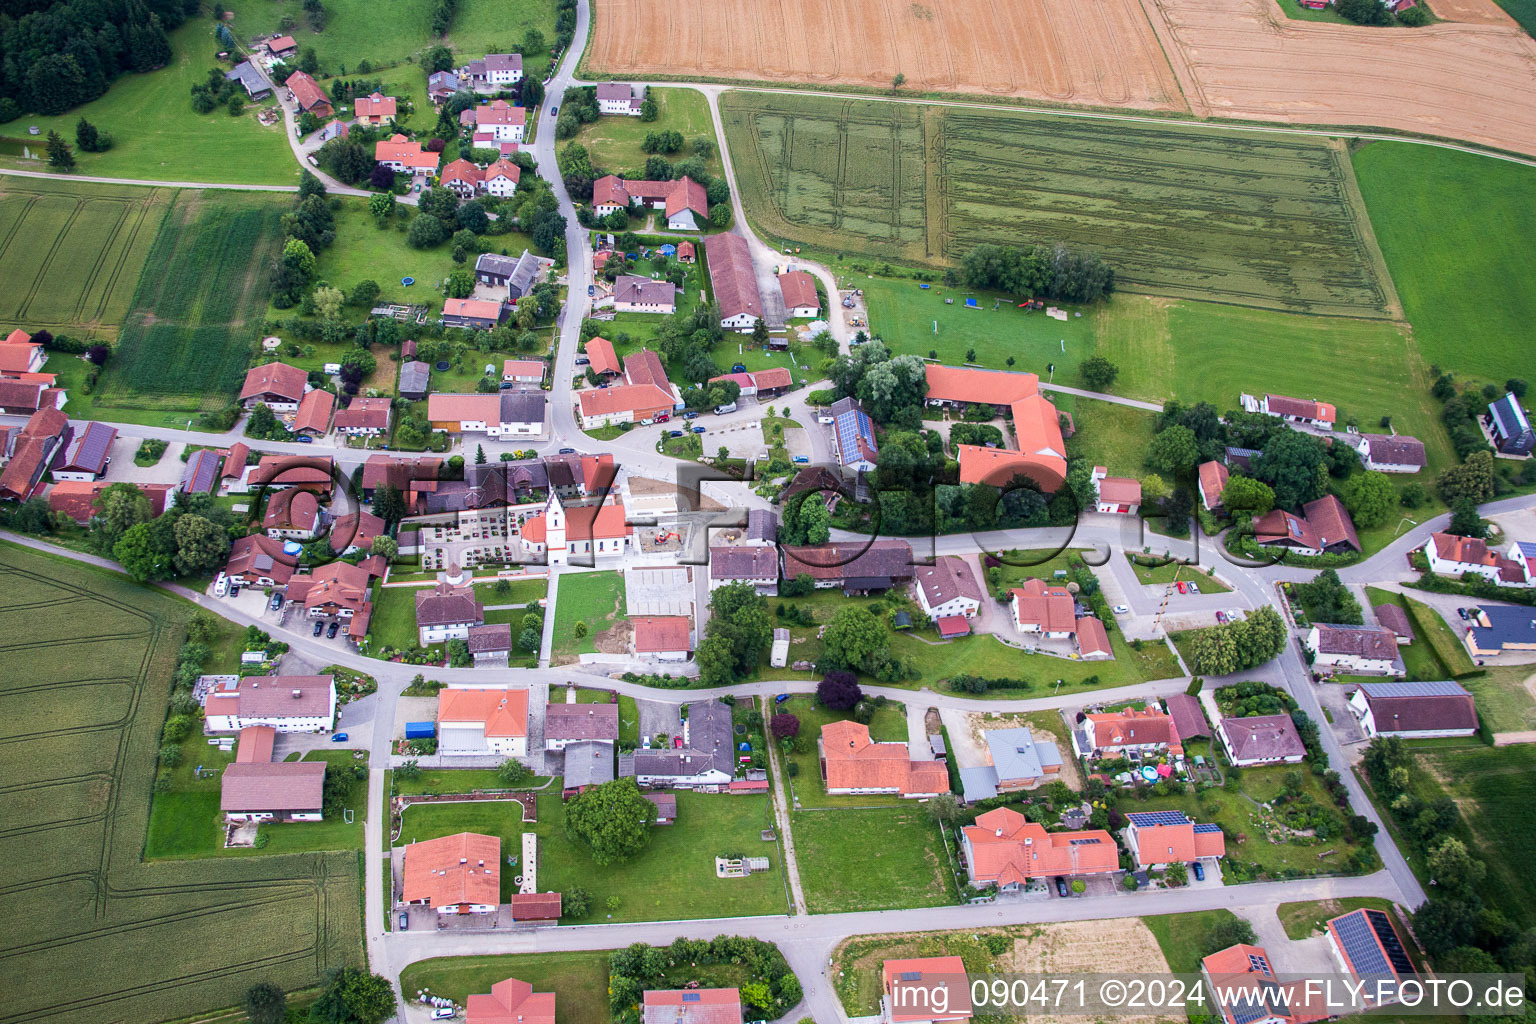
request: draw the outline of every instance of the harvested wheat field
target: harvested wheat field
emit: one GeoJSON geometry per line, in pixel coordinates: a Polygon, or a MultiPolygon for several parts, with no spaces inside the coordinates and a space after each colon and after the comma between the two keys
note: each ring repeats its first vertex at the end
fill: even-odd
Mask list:
{"type": "Polygon", "coordinates": [[[603,0],[594,7],[595,29],[588,60],[592,72],[663,77],[677,74],[679,54],[687,54],[687,73],[716,78],[797,81],[889,87],[895,74],[904,74],[906,89],[1022,97],[1082,105],[1181,110],[1189,109],[1139,0],[922,0],[851,0],[831,5],[813,0],[676,0],[662,5],[646,0],[603,0]]]}
{"type": "Polygon", "coordinates": [[[1434,14],[1443,20],[1467,23],[1510,26],[1519,31],[1518,23],[1502,8],[1492,0],[1431,0],[1430,6],[1434,14]]]}
{"type": "MultiPolygon", "coordinates": [[[[1170,970],[1156,939],[1141,918],[1095,921],[1057,922],[1044,926],[1025,938],[1016,939],[1009,967],[1003,969],[1022,974],[1068,975],[1108,972],[1123,974],[1167,975],[1170,970]]],[[[1032,1024],[1081,1024],[1082,1017],[1029,1013],[1025,1018],[1032,1024]]],[[[1168,1015],[1116,1015],[1116,1024],[1149,1024],[1175,1019],[1168,1015]]]]}
{"type": "Polygon", "coordinates": [[[1524,153],[1536,153],[1536,42],[1511,24],[1442,24],[1413,30],[1369,28],[1290,20],[1270,0],[1147,0],[1146,7],[1164,41],[1195,114],[1297,123],[1384,127],[1456,138],[1524,153]]]}

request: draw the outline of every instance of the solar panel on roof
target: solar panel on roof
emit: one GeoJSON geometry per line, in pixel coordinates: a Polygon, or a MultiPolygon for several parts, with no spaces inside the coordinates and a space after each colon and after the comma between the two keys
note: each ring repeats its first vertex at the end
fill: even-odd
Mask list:
{"type": "Polygon", "coordinates": [[[1271,971],[1266,957],[1256,954],[1248,954],[1250,969],[1270,975],[1271,971]]]}
{"type": "Polygon", "coordinates": [[[1417,697],[1440,696],[1459,696],[1467,694],[1466,690],[1455,681],[1424,681],[1420,682],[1362,683],[1361,688],[1371,697],[1417,697]]]}
{"type": "Polygon", "coordinates": [[[1400,974],[1415,974],[1412,963],[1386,914],[1378,910],[1365,910],[1365,914],[1373,931],[1381,942],[1386,955],[1394,970],[1400,974]]]}
{"type": "Polygon", "coordinates": [[[1185,814],[1179,811],[1155,811],[1153,812],[1131,812],[1127,816],[1133,823],[1140,827],[1163,826],[1171,826],[1187,824],[1189,820],[1185,814]]]}
{"type": "Polygon", "coordinates": [[[682,1002],[699,1002],[701,998],[700,994],[695,992],[685,992],[682,996],[682,1002]]]}
{"type": "Polygon", "coordinates": [[[900,973],[900,980],[907,982],[914,982],[921,979],[921,971],[905,971],[900,973]]]}
{"type": "Polygon", "coordinates": [[[1251,1024],[1270,1015],[1268,1009],[1257,996],[1242,996],[1234,999],[1231,1009],[1235,1024],[1251,1024]]]}
{"type": "Polygon", "coordinates": [[[1338,942],[1356,975],[1389,975],[1394,973],[1392,964],[1379,945],[1374,930],[1363,912],[1355,912],[1336,919],[1331,923],[1338,942]]]}
{"type": "Polygon", "coordinates": [[[1102,841],[1097,838],[1081,838],[1068,841],[1070,845],[1077,846],[1098,844],[1102,841]]]}
{"type": "Polygon", "coordinates": [[[1213,823],[1198,823],[1194,825],[1193,831],[1196,833],[1213,833],[1221,831],[1220,826],[1213,823]]]}

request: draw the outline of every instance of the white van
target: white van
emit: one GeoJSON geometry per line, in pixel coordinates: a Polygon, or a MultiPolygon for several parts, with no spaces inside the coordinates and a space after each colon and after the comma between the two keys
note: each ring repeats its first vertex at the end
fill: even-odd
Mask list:
{"type": "Polygon", "coordinates": [[[229,587],[229,582],[226,573],[221,571],[217,576],[215,581],[213,590],[216,597],[223,597],[227,594],[229,587]]]}
{"type": "Polygon", "coordinates": [[[714,411],[716,415],[723,415],[733,413],[737,410],[737,403],[733,402],[717,406],[714,411]]]}

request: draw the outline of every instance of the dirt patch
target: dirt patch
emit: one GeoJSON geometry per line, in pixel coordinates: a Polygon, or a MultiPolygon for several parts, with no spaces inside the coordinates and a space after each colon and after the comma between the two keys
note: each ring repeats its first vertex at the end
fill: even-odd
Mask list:
{"type": "Polygon", "coordinates": [[[928,4],[857,0],[830,5],[812,0],[680,0],[660,5],[640,0],[607,0],[594,9],[595,27],[589,60],[592,71],[667,77],[676,74],[676,54],[688,53],[695,72],[705,77],[838,83],[888,89],[897,73],[905,76],[904,89],[1027,97],[1075,104],[1187,110],[1176,78],[1138,0],[1020,0],[1010,3],[975,0],[928,4]]]}
{"type": "Polygon", "coordinates": [[[608,629],[594,634],[593,639],[594,645],[598,652],[605,654],[624,654],[628,652],[633,630],[630,622],[626,619],[619,619],[608,629]]]}
{"type": "MultiPolygon", "coordinates": [[[[1003,969],[1022,973],[1066,975],[1110,970],[1127,974],[1165,974],[1170,970],[1155,938],[1140,918],[1054,923],[1040,929],[1028,938],[1016,939],[1011,957],[1012,965],[1003,969]]],[[[1074,1024],[1083,1018],[1030,1013],[1030,1024],[1074,1024]]],[[[1115,1017],[1121,1024],[1152,1024],[1169,1018],[1156,1015],[1115,1017]]]]}
{"type": "MultiPolygon", "coordinates": [[[[1145,0],[1145,9],[1163,43],[1191,108],[1199,115],[1310,124],[1374,125],[1464,139],[1526,153],[1536,152],[1536,41],[1507,19],[1496,23],[1446,23],[1418,29],[1368,28],[1288,19],[1271,0],[1145,0]]],[[[1493,5],[1487,0],[1450,0],[1455,5],[1493,5]]]]}
{"type": "MultiPolygon", "coordinates": [[[[1061,757],[1062,765],[1057,777],[1072,789],[1080,792],[1084,784],[1079,765],[1074,757],[1069,737],[1063,736],[1044,727],[1037,715],[1056,715],[1055,711],[1027,714],[971,713],[967,718],[972,741],[985,757],[987,749],[984,734],[987,730],[1029,727],[1032,735],[1038,741],[1051,742],[1056,746],[1061,757]]],[[[1051,781],[1051,777],[1047,777],[1046,782],[1051,781]]]]}

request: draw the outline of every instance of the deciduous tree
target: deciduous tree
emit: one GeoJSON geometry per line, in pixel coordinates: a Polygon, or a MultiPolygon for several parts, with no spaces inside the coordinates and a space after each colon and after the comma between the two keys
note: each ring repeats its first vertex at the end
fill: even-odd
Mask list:
{"type": "Polygon", "coordinates": [[[590,788],[566,804],[566,830],[591,849],[595,863],[604,866],[622,861],[638,853],[648,845],[656,817],[656,806],[641,795],[633,779],[623,778],[590,788]]]}

